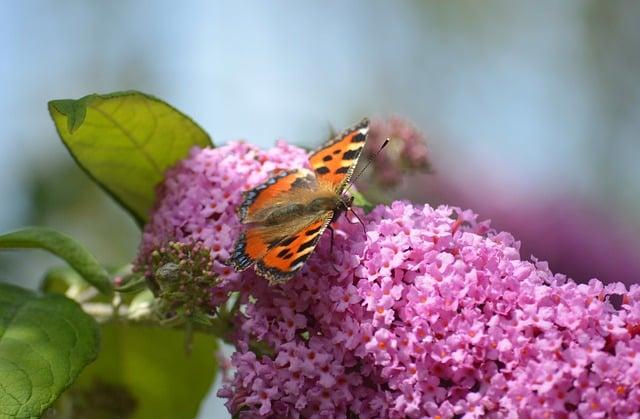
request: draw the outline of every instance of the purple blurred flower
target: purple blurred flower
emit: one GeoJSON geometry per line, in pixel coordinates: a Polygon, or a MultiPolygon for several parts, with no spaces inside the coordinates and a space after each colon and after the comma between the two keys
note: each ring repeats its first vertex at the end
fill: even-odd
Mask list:
{"type": "MultiPolygon", "coordinates": [[[[510,234],[491,230],[487,222],[478,222],[474,213],[444,206],[434,208],[400,201],[365,214],[358,210],[366,231],[342,217],[336,221],[332,254],[329,234],[322,238],[300,275],[283,285],[271,286],[251,270],[238,274],[227,271],[223,264],[215,265],[222,279],[213,291],[243,291],[243,308],[237,313],[234,340],[238,349],[231,359],[236,373],[219,393],[232,413],[247,417],[427,417],[501,417],[505,416],[566,417],[628,416],[640,410],[640,286],[604,285],[596,280],[580,285],[550,272],[545,263],[521,260],[518,244],[510,234]],[[610,295],[622,295],[622,304],[617,309],[609,301],[610,295]]],[[[225,259],[240,228],[233,212],[242,190],[263,180],[271,169],[304,165],[305,154],[299,149],[281,144],[274,151],[263,153],[245,144],[234,144],[214,150],[194,150],[189,158],[168,174],[158,205],[144,234],[139,263],[142,267],[152,250],[169,241],[201,242],[208,246],[215,261],[225,259]],[[206,209],[213,202],[225,208],[209,214],[206,209]],[[221,190],[227,202],[218,202],[221,190]]]]}
{"type": "Polygon", "coordinates": [[[579,282],[585,282],[594,277],[606,283],[619,281],[628,285],[640,282],[640,260],[637,256],[637,250],[640,246],[640,227],[608,202],[589,201],[571,191],[546,191],[542,194],[524,190],[514,191],[510,189],[500,190],[495,188],[495,182],[483,175],[481,169],[474,180],[455,181],[455,174],[460,168],[453,165],[446,167],[436,167],[435,175],[406,176],[399,161],[395,147],[400,147],[404,156],[423,156],[425,161],[440,161],[426,148],[424,136],[408,121],[399,117],[386,119],[373,118],[370,138],[371,150],[375,152],[386,136],[393,137],[390,147],[376,158],[374,174],[376,182],[367,177],[360,187],[369,196],[383,201],[393,197],[403,197],[418,202],[443,203],[472,208],[478,213],[491,219],[494,227],[510,231],[522,241],[522,255],[530,255],[548,261],[554,272],[560,272],[579,282]],[[406,181],[399,184],[404,175],[406,181]]]}
{"type": "Polygon", "coordinates": [[[424,135],[409,121],[396,115],[388,118],[372,118],[370,126],[370,132],[365,157],[373,158],[373,153],[377,152],[387,138],[391,139],[390,143],[383,153],[378,154],[373,162],[374,168],[371,172],[377,181],[384,186],[392,186],[400,183],[404,174],[410,171],[429,171],[429,153],[424,135]]]}
{"type": "Polygon", "coordinates": [[[592,278],[597,278],[606,283],[619,281],[627,284],[640,283],[640,261],[637,250],[640,246],[639,235],[640,229],[610,208],[603,208],[580,198],[566,195],[547,198],[542,202],[532,202],[528,201],[515,203],[509,208],[486,208],[483,212],[491,215],[493,224],[517,234],[522,243],[523,254],[531,254],[547,260],[554,271],[561,272],[580,282],[586,282],[592,278]]]}

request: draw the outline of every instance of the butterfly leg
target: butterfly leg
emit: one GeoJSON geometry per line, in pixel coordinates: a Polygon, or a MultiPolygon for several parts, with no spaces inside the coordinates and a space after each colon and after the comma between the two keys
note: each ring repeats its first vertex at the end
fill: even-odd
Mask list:
{"type": "Polygon", "coordinates": [[[333,228],[329,225],[327,228],[329,230],[330,234],[330,257],[332,262],[332,266],[335,271],[339,274],[340,272],[337,268],[334,261],[333,254],[334,236],[334,232],[333,228]]]}
{"type": "Polygon", "coordinates": [[[358,221],[352,223],[350,219],[349,222],[352,224],[360,223],[363,229],[363,232],[366,236],[366,228],[362,220],[361,219],[353,209],[349,208],[349,211],[354,214],[358,221]]]}

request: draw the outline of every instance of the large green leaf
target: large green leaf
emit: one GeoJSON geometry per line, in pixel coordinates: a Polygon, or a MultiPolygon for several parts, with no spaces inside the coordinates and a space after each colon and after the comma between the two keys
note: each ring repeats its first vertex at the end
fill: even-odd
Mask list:
{"type": "Polygon", "coordinates": [[[189,149],[193,146],[203,147],[212,145],[209,135],[187,116],[161,100],[141,92],[127,91],[104,95],[92,94],[76,100],[69,99],[49,101],[48,107],[60,137],[79,165],[99,184],[103,187],[141,223],[145,221],[153,204],[155,187],[163,178],[165,170],[187,155],[189,149]]]}
{"type": "Polygon", "coordinates": [[[37,248],[46,250],[62,258],[84,278],[88,282],[104,293],[109,295],[112,291],[112,285],[107,272],[98,262],[95,257],[76,241],[68,236],[51,229],[38,227],[31,227],[0,235],[0,248],[37,248]]]}
{"type": "Polygon", "coordinates": [[[85,419],[123,419],[192,418],[196,416],[200,403],[210,389],[216,373],[215,342],[213,337],[198,333],[194,334],[190,353],[185,352],[185,332],[179,330],[110,324],[102,327],[102,349],[98,360],[84,371],[74,387],[67,393],[49,417],[81,417],[85,419]]]}
{"type": "Polygon", "coordinates": [[[99,334],[97,325],[92,318],[84,313],[76,303],[60,295],[48,295],[40,296],[32,292],[12,285],[0,283],[0,418],[37,418],[68,386],[72,384],[82,369],[96,358],[99,344],[99,334]]]}

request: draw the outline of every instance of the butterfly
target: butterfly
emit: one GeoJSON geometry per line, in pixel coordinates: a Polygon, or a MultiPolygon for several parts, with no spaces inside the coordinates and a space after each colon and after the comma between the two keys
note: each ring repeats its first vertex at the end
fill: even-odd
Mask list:
{"type": "Polygon", "coordinates": [[[227,263],[237,271],[243,271],[253,265],[257,274],[268,279],[270,283],[282,283],[292,278],[304,265],[316,246],[325,229],[344,212],[351,209],[353,197],[344,194],[366,142],[370,122],[366,119],[336,135],[320,148],[310,154],[309,161],[312,170],[301,168],[278,172],[265,182],[254,188],[243,193],[243,199],[237,210],[239,221],[247,227],[236,241],[233,252],[227,263]]]}

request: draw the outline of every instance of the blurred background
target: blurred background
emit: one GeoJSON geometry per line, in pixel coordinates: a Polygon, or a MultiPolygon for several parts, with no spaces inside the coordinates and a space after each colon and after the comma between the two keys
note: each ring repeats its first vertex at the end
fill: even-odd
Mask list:
{"type": "MultiPolygon", "coordinates": [[[[340,129],[364,117],[403,116],[425,135],[432,174],[403,174],[387,194],[437,205],[443,203],[469,208],[522,241],[522,255],[549,261],[551,269],[583,282],[592,277],[631,284],[640,281],[640,15],[640,2],[628,1],[406,1],[218,2],[120,1],[43,0],[0,2],[0,232],[30,224],[51,226],[72,235],[88,246],[103,262],[117,266],[133,259],[140,234],[132,220],[82,175],[58,139],[46,109],[46,101],[135,88],[156,95],[191,116],[210,133],[217,145],[240,137],[267,148],[279,137],[306,146],[315,146],[327,138],[332,128],[340,129]]],[[[0,253],[0,278],[34,287],[46,267],[59,262],[41,253],[4,253],[0,253]]],[[[218,408],[213,397],[204,412],[218,408]]]]}

